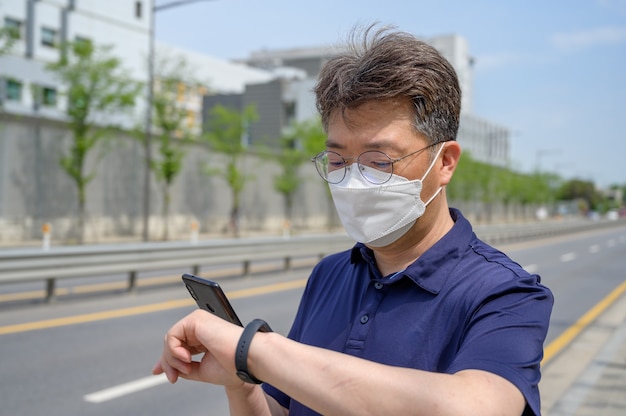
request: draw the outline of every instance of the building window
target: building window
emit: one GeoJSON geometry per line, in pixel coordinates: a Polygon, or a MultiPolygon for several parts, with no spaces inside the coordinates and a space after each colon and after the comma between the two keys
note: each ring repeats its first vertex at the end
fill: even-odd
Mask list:
{"type": "Polygon", "coordinates": [[[135,4],[135,14],[136,18],[141,18],[142,16],[142,2],[140,1],[136,1],[135,4]]]}
{"type": "Polygon", "coordinates": [[[58,44],[58,32],[55,30],[49,28],[43,27],[41,31],[41,44],[44,46],[55,48],[58,44]]]}
{"type": "Polygon", "coordinates": [[[287,126],[291,126],[292,124],[296,122],[296,103],[294,102],[286,102],[283,104],[284,108],[285,124],[287,126]]]}
{"type": "Polygon", "coordinates": [[[4,22],[4,27],[8,32],[10,37],[15,40],[23,38],[23,22],[9,17],[5,17],[4,22]]]}
{"type": "Polygon", "coordinates": [[[22,91],[23,87],[22,83],[12,79],[8,79],[6,82],[6,99],[9,101],[22,101],[22,91]]]}
{"type": "Polygon", "coordinates": [[[52,107],[56,107],[57,101],[57,92],[55,88],[46,87],[42,87],[42,105],[52,107]]]}

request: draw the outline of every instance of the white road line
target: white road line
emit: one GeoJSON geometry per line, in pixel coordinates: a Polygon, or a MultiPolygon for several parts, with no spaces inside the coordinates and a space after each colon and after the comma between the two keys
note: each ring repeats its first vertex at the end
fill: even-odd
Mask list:
{"type": "Polygon", "coordinates": [[[150,376],[126,383],[109,388],[85,395],[84,400],[91,403],[100,403],[133,393],[169,382],[164,374],[157,376],[150,376]]]}
{"type": "Polygon", "coordinates": [[[576,259],[576,254],[572,252],[568,253],[561,255],[560,260],[562,262],[568,262],[573,260],[576,259]]]}
{"type": "Polygon", "coordinates": [[[613,247],[617,244],[616,243],[614,239],[611,239],[606,242],[607,247],[613,247]]]}
{"type": "Polygon", "coordinates": [[[599,252],[600,250],[600,246],[597,244],[595,244],[589,247],[589,253],[593,254],[599,252]]]}

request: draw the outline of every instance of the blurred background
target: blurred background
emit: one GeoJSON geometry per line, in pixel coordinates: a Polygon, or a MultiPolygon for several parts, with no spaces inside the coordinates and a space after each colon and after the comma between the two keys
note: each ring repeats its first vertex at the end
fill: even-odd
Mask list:
{"type": "Polygon", "coordinates": [[[324,137],[316,112],[312,90],[321,65],[340,48],[354,25],[389,24],[414,34],[437,48],[455,66],[463,91],[463,108],[458,140],[464,151],[459,169],[447,190],[450,201],[475,223],[533,222],[584,216],[592,220],[625,217],[626,171],[623,167],[626,144],[622,122],[626,95],[626,0],[604,0],[507,3],[495,1],[404,1],[314,2],[219,0],[158,1],[0,0],[0,245],[21,245],[39,241],[46,234],[59,244],[188,239],[190,234],[206,238],[324,232],[340,227],[325,184],[318,176],[309,159],[324,148],[324,137]]]}

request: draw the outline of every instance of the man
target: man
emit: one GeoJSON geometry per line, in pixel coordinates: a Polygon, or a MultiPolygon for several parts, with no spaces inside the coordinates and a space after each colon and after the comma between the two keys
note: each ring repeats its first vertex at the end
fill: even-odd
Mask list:
{"type": "Polygon", "coordinates": [[[166,336],[163,355],[152,372],[164,372],[172,383],[180,377],[224,385],[233,415],[441,415],[504,415],[539,414],[539,368],[553,300],[550,291],[541,285],[538,276],[529,274],[502,253],[478,240],[459,211],[448,208],[445,192],[462,153],[456,139],[460,109],[460,89],[454,69],[436,50],[406,33],[372,27],[364,32],[364,43],[329,61],[322,71],[315,92],[327,137],[326,150],[313,158],[318,171],[330,186],[336,209],[348,234],[358,242],[352,250],[328,256],[313,270],[288,339],[272,332],[260,321],[254,321],[243,330],[203,311],[196,311],[172,327],[166,336]],[[205,352],[201,362],[193,362],[190,355],[205,352]],[[262,388],[254,383],[264,381],[262,388]]]}

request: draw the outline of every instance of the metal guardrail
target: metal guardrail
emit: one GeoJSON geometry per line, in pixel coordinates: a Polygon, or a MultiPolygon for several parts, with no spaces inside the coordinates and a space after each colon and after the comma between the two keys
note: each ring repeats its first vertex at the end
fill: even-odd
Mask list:
{"type": "MultiPolygon", "coordinates": [[[[310,236],[258,238],[188,242],[141,243],[79,246],[58,246],[46,251],[41,249],[29,248],[0,250],[0,284],[34,281],[46,282],[46,301],[53,299],[57,280],[61,279],[123,273],[128,275],[128,291],[136,288],[137,273],[146,271],[163,269],[186,268],[197,275],[202,267],[233,264],[242,264],[242,274],[249,273],[251,262],[283,259],[285,269],[289,269],[294,258],[321,258],[326,255],[350,248],[354,242],[342,233],[310,236]]],[[[491,244],[508,243],[606,227],[626,226],[626,218],[615,221],[567,220],[520,224],[488,225],[474,227],[477,236],[491,244]]]]}
{"type": "Polygon", "coordinates": [[[347,249],[354,244],[346,235],[320,235],[283,238],[265,238],[199,241],[195,243],[186,242],[140,243],[108,245],[68,246],[55,247],[47,251],[39,249],[22,249],[0,250],[0,284],[34,281],[46,281],[46,300],[53,300],[57,278],[61,279],[123,273],[128,274],[128,290],[134,290],[138,272],[164,269],[185,268],[197,275],[202,267],[219,265],[242,264],[242,274],[250,273],[250,262],[283,259],[285,269],[290,268],[293,258],[320,258],[325,255],[347,249]]]}
{"type": "Polygon", "coordinates": [[[474,230],[478,237],[490,244],[502,244],[556,236],[572,233],[588,231],[597,229],[626,226],[626,218],[622,218],[617,220],[592,220],[580,217],[580,218],[522,223],[500,224],[495,224],[475,226],[474,230]]]}

